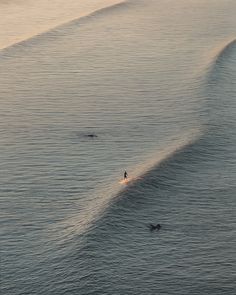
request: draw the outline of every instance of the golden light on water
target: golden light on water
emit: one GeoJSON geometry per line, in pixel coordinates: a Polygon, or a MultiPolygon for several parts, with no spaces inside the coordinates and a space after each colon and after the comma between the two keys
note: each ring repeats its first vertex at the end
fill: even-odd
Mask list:
{"type": "Polygon", "coordinates": [[[47,0],[42,0],[36,4],[34,0],[30,0],[24,5],[6,5],[4,2],[0,4],[0,27],[5,29],[0,30],[0,49],[6,48],[15,44],[21,42],[30,38],[48,31],[53,28],[71,21],[88,15],[99,9],[122,2],[118,0],[98,0],[82,1],[66,0],[68,1],[60,0],[49,1],[47,0]]]}

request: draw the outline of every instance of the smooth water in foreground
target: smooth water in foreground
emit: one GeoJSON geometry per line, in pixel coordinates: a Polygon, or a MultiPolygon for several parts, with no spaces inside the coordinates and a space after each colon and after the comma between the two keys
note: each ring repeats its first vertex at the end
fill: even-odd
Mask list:
{"type": "MultiPolygon", "coordinates": [[[[19,38],[19,22],[9,28],[9,39],[2,38],[0,45],[0,160],[1,166],[0,189],[0,255],[0,293],[5,295],[40,294],[70,295],[105,294],[151,294],[200,294],[235,294],[236,282],[236,223],[235,216],[236,198],[236,53],[235,18],[236,4],[235,0],[178,0],[133,0],[121,2],[93,1],[87,6],[82,3],[77,17],[75,2],[69,0],[65,19],[61,15],[66,8],[54,0],[38,27],[34,27],[35,18],[22,17],[21,24],[25,30],[19,38]],[[150,232],[148,223],[161,224],[162,230],[150,232]],[[132,180],[127,184],[121,183],[125,169],[132,180]],[[38,32],[26,30],[30,25],[38,32]]],[[[30,13],[30,2],[26,11],[21,2],[0,3],[5,10],[30,13]]],[[[47,1],[42,1],[38,16],[46,9],[47,1]]]]}

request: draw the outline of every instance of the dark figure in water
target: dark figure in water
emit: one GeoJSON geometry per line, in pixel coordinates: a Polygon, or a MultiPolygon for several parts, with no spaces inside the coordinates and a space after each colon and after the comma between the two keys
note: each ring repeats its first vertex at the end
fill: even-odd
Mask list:
{"type": "Polygon", "coordinates": [[[128,174],[125,170],[124,175],[124,179],[127,179],[128,175],[128,174]]]}
{"type": "Polygon", "coordinates": [[[149,223],[149,227],[151,231],[155,230],[159,231],[161,229],[161,225],[159,224],[156,225],[150,224],[149,223]]]}
{"type": "Polygon", "coordinates": [[[87,134],[86,136],[90,138],[96,138],[98,136],[95,134],[87,134]]]}

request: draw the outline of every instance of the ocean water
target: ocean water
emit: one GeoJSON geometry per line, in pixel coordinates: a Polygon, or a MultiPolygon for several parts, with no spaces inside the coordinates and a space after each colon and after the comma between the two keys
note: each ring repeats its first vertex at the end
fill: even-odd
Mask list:
{"type": "Polygon", "coordinates": [[[81,1],[45,1],[39,3],[19,1],[0,1],[0,19],[5,28],[0,34],[0,161],[1,165],[0,190],[0,293],[5,295],[124,294],[220,294],[235,294],[236,284],[236,180],[236,53],[235,18],[236,4],[235,0],[165,0],[91,1],[87,4],[81,1]],[[124,170],[127,170],[131,181],[127,185],[121,182],[124,170]],[[150,232],[149,223],[161,224],[162,230],[150,232]]]}

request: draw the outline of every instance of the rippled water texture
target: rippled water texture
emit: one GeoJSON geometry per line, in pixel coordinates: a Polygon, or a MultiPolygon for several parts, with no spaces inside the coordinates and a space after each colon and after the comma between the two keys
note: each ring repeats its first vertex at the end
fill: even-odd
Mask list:
{"type": "Polygon", "coordinates": [[[236,260],[235,184],[236,176],[236,70],[235,1],[171,0],[149,1],[137,0],[121,2],[103,1],[91,1],[89,5],[75,1],[45,1],[40,3],[13,1],[0,2],[0,20],[8,29],[0,34],[0,159],[1,167],[0,190],[1,222],[0,226],[1,278],[0,290],[4,295],[37,294],[103,294],[215,294],[235,294],[236,260]],[[151,232],[148,227],[150,223],[161,224],[161,230],[151,232]],[[124,170],[128,171],[129,183],[122,183],[124,170]],[[15,12],[15,21],[10,21],[15,12]]]}

